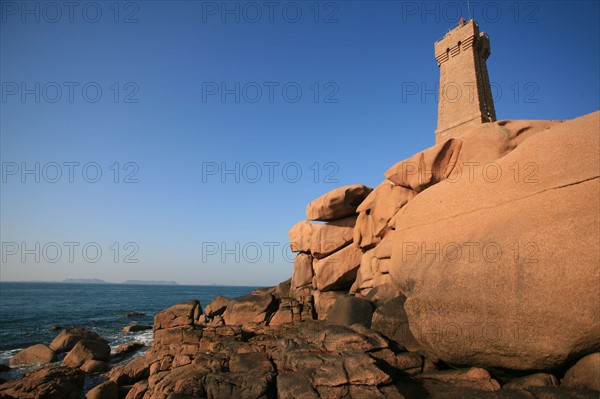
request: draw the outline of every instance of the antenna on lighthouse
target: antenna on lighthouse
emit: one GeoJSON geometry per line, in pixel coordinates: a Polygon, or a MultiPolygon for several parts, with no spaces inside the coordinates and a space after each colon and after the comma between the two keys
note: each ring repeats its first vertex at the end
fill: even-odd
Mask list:
{"type": "Polygon", "coordinates": [[[467,2],[467,6],[468,10],[469,20],[473,19],[471,17],[470,7],[469,0],[465,1],[467,2]]]}

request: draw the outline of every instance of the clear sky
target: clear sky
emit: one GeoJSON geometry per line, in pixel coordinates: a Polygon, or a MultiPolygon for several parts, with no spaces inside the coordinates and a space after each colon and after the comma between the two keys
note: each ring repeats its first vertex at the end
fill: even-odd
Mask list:
{"type": "MultiPolygon", "coordinates": [[[[386,168],[433,144],[437,110],[435,90],[439,72],[433,53],[433,44],[463,16],[469,18],[466,2],[378,1],[136,1],[45,2],[1,0],[0,41],[0,119],[2,175],[1,200],[2,281],[95,278],[118,282],[129,279],[174,280],[182,284],[270,285],[291,277],[293,262],[286,248],[288,228],[305,217],[305,204],[331,189],[348,184],[378,185],[386,168]]],[[[471,1],[471,14],[490,38],[492,51],[488,63],[498,119],[568,119],[600,109],[599,1],[471,1]]]]}

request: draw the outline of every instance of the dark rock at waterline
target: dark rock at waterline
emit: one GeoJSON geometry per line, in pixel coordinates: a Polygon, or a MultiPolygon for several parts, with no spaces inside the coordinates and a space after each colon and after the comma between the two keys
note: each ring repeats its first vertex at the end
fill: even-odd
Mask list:
{"type": "Polygon", "coordinates": [[[152,326],[139,324],[132,324],[134,325],[130,325],[123,328],[123,332],[127,333],[131,333],[140,331],[149,330],[153,328],[152,326]]]}
{"type": "Polygon", "coordinates": [[[114,355],[118,357],[123,357],[144,347],[144,343],[140,342],[135,342],[131,343],[128,343],[120,345],[115,349],[114,355]]]}
{"type": "Polygon", "coordinates": [[[63,327],[59,325],[54,325],[49,328],[50,331],[59,331],[63,329],[63,327]]]}

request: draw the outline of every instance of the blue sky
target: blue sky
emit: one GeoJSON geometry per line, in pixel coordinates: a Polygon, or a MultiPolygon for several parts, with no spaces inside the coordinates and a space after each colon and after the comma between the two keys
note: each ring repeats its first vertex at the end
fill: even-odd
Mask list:
{"type": "MultiPolygon", "coordinates": [[[[219,2],[197,1],[80,2],[70,10],[63,2],[1,1],[0,31],[0,138],[2,168],[1,201],[2,281],[98,278],[117,282],[129,279],[174,280],[182,284],[268,285],[290,277],[293,258],[286,249],[288,228],[305,217],[306,203],[337,186],[359,183],[376,186],[389,166],[433,144],[437,113],[435,89],[439,74],[432,45],[467,12],[466,2],[360,1],[219,2]]],[[[492,56],[487,60],[498,119],[568,119],[600,109],[599,3],[595,1],[471,1],[471,13],[491,39],[492,56]]]]}

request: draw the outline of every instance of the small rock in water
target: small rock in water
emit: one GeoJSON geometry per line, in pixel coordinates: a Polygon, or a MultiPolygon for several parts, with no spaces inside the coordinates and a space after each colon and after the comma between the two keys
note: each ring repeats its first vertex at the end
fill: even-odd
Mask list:
{"type": "Polygon", "coordinates": [[[63,327],[59,325],[54,325],[49,328],[50,331],[58,331],[63,329],[63,327]]]}

